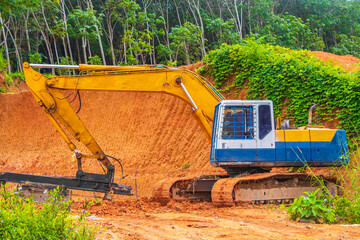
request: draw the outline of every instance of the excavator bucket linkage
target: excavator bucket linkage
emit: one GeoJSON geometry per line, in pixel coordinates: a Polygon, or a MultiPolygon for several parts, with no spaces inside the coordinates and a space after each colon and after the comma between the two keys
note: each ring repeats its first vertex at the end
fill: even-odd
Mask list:
{"type": "Polygon", "coordinates": [[[120,185],[112,182],[112,177],[111,173],[103,174],[87,173],[80,170],[76,174],[76,178],[70,178],[56,177],[35,175],[16,173],[7,172],[0,175],[0,183],[12,182],[19,183],[29,183],[46,184],[57,185],[62,187],[62,189],[69,189],[89,191],[98,192],[118,194],[125,195],[132,195],[131,191],[132,187],[128,185],[120,185]]]}

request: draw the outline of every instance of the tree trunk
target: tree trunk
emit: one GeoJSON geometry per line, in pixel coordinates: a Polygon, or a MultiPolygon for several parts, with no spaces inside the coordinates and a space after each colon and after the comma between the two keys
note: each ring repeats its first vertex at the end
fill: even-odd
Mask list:
{"type": "Polygon", "coordinates": [[[110,46],[111,56],[112,64],[115,65],[116,65],[116,61],[115,57],[113,41],[113,35],[114,29],[117,23],[117,20],[114,24],[114,26],[112,26],[112,13],[108,12],[105,12],[106,20],[106,27],[108,30],[108,34],[105,30],[105,27],[103,27],[105,33],[107,37],[107,40],[110,46]]]}
{"type": "Polygon", "coordinates": [[[250,4],[250,0],[248,0],[248,17],[249,31],[250,35],[252,32],[251,21],[251,17],[250,4]]]}
{"type": "Polygon", "coordinates": [[[83,55],[85,64],[87,64],[87,60],[86,47],[86,40],[83,36],[81,39],[82,43],[83,55]]]}
{"type": "Polygon", "coordinates": [[[80,47],[79,48],[78,38],[77,40],[76,38],[76,47],[77,51],[78,63],[79,65],[81,62],[80,47]]]}
{"type": "Polygon", "coordinates": [[[124,57],[125,63],[127,66],[127,50],[125,40],[123,44],[124,46],[124,57]]]}
{"type": "MultiPolygon", "coordinates": [[[[242,7],[241,10],[241,18],[240,18],[238,10],[237,1],[238,0],[234,0],[234,5],[236,16],[236,20],[238,23],[238,29],[239,27],[238,31],[240,35],[240,38],[243,38],[242,31],[242,7]]],[[[242,0],[241,3],[239,4],[242,4],[242,0]]]]}
{"type": "MultiPolygon", "coordinates": [[[[73,57],[70,41],[69,36],[67,33],[66,36],[68,44],[70,59],[72,64],[74,65],[73,57]]],[[[79,49],[78,50],[79,52],[79,49]]]]}
{"type": "Polygon", "coordinates": [[[199,26],[198,21],[197,23],[197,18],[195,13],[191,8],[194,7],[198,16],[200,22],[200,26],[202,30],[201,41],[201,52],[202,58],[204,57],[206,53],[205,46],[204,26],[203,23],[200,11],[200,4],[199,0],[197,0],[197,4],[195,1],[195,0],[188,0],[189,5],[190,5],[190,9],[194,16],[195,20],[197,26],[199,26]]]}
{"type": "Polygon", "coordinates": [[[55,36],[53,36],[54,44],[56,58],[58,65],[60,63],[59,58],[58,52],[57,45],[56,41],[55,36]]]}
{"type": "Polygon", "coordinates": [[[31,49],[29,36],[28,21],[29,15],[29,11],[28,9],[26,16],[25,18],[24,16],[25,22],[25,29],[27,44],[28,50],[30,53],[31,49]]]}
{"type": "Polygon", "coordinates": [[[204,27],[201,14],[200,11],[200,9],[199,0],[198,1],[198,5],[196,9],[199,16],[200,23],[202,31],[201,41],[202,53],[202,58],[204,58],[206,54],[205,45],[205,38],[204,33],[205,35],[204,27]]]}
{"type": "MultiPolygon", "coordinates": [[[[66,21],[67,19],[65,7],[65,0],[60,0],[60,5],[62,8],[61,10],[63,18],[65,30],[67,31],[68,29],[67,25],[67,21],[66,21]]],[[[68,33],[66,33],[66,38],[68,46],[69,53],[71,62],[74,66],[73,56],[72,52],[71,45],[68,33]]]]}
{"type": "Polygon", "coordinates": [[[104,52],[101,38],[98,28],[97,24],[96,26],[96,30],[99,43],[100,50],[102,59],[103,65],[106,65],[106,61],[104,52]]]}
{"type": "MultiPolygon", "coordinates": [[[[43,38],[45,42],[46,47],[48,52],[50,63],[52,64],[54,63],[53,58],[53,56],[51,46],[49,42],[49,38],[48,37],[42,29],[34,13],[34,12],[32,13],[34,18],[37,23],[39,28],[41,29],[40,31],[43,38]]],[[[55,74],[55,72],[53,68],[52,70],[52,74],[55,74]]]]}
{"type": "Polygon", "coordinates": [[[64,36],[63,38],[62,36],[62,40],[64,52],[66,59],[68,57],[67,46],[65,40],[64,36]]]}
{"type": "Polygon", "coordinates": [[[89,57],[92,57],[91,48],[89,39],[87,39],[87,43],[89,55],[89,57]]]}
{"type": "Polygon", "coordinates": [[[21,57],[20,55],[16,41],[13,36],[12,33],[11,33],[9,28],[5,25],[6,29],[7,27],[7,32],[8,32],[13,42],[15,48],[15,52],[17,60],[17,66],[18,64],[17,69],[18,71],[22,71],[21,57]]]}
{"type": "Polygon", "coordinates": [[[2,26],[2,31],[4,38],[5,51],[7,60],[8,73],[11,73],[11,68],[9,54],[7,42],[7,38],[5,32],[5,25],[2,18],[1,13],[0,14],[0,22],[2,26]]]}

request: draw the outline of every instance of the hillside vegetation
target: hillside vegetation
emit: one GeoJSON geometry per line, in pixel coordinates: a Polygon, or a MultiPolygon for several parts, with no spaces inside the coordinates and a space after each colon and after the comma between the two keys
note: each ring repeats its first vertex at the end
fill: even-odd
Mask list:
{"type": "Polygon", "coordinates": [[[258,38],[263,42],[295,49],[304,49],[330,52],[342,55],[349,54],[360,57],[360,5],[358,0],[307,0],[299,1],[277,0],[186,0],[182,1],[168,0],[37,0],[30,1],[17,0],[0,0],[0,47],[4,48],[7,64],[6,68],[8,72],[21,71],[23,62],[44,63],[78,64],[82,63],[116,65],[153,64],[160,63],[170,65],[190,64],[202,59],[208,51],[216,49],[224,43],[236,44],[249,37],[258,38]]]}
{"type": "Polygon", "coordinates": [[[233,87],[239,92],[246,86],[248,90],[246,99],[268,99],[273,101],[274,105],[275,116],[281,116],[292,120],[295,125],[307,125],[308,111],[313,104],[317,104],[315,121],[319,123],[333,121],[337,123],[337,127],[346,129],[349,137],[355,140],[359,139],[358,132],[360,128],[360,84],[358,71],[349,72],[339,66],[335,66],[332,62],[323,62],[306,50],[292,50],[283,47],[257,43],[256,41],[249,40],[237,45],[223,45],[219,49],[209,52],[203,60],[206,65],[198,70],[201,74],[211,75],[215,82],[215,86],[226,90],[233,87]],[[235,78],[234,82],[230,86],[226,83],[229,78],[235,78]]]}

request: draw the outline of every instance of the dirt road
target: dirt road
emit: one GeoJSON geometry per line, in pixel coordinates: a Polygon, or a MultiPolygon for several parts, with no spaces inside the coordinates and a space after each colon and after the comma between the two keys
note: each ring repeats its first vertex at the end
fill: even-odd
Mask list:
{"type": "MultiPolygon", "coordinates": [[[[112,203],[105,202],[101,204],[90,207],[89,221],[101,227],[96,237],[110,239],[360,239],[360,226],[356,225],[350,226],[301,223],[290,221],[285,211],[276,206],[259,206],[247,205],[228,208],[216,208],[210,203],[184,203],[172,202],[165,206],[146,200],[130,200],[128,201],[116,201],[112,203]]],[[[80,203],[76,203],[74,209],[75,213],[82,210],[80,203]]]]}

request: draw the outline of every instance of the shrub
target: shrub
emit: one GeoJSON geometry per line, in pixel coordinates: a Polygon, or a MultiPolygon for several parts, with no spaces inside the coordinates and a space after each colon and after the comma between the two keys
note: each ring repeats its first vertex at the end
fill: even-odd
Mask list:
{"type": "Polygon", "coordinates": [[[290,215],[290,219],[298,221],[302,219],[311,220],[318,223],[322,222],[327,223],[331,223],[335,221],[335,215],[334,211],[328,202],[326,198],[323,199],[317,196],[317,195],[320,190],[320,188],[313,192],[306,192],[307,196],[301,196],[295,199],[293,203],[290,206],[287,211],[290,215]]]}
{"type": "MultiPolygon", "coordinates": [[[[71,74],[72,70],[70,69],[62,69],[60,68],[55,70],[58,75],[67,75],[71,74]]],[[[56,63],[56,64],[65,65],[70,65],[72,64],[70,59],[69,57],[60,57],[60,63],[56,63]]],[[[73,64],[76,64],[75,61],[73,64]]]]}
{"type": "Polygon", "coordinates": [[[59,187],[50,192],[47,202],[41,204],[34,201],[32,197],[24,198],[21,196],[21,192],[17,192],[15,188],[12,192],[7,191],[5,185],[1,185],[0,198],[0,238],[3,239],[83,239],[93,239],[93,229],[88,228],[85,224],[85,210],[78,220],[71,218],[69,210],[72,204],[71,200],[64,200],[60,193],[59,187]]]}
{"type": "Polygon", "coordinates": [[[360,154],[360,149],[357,145],[357,149],[351,153],[349,165],[338,168],[332,168],[334,175],[338,177],[339,182],[343,183],[339,187],[338,195],[332,196],[321,179],[315,176],[315,174],[310,171],[310,175],[314,176],[316,183],[321,186],[322,191],[320,193],[318,188],[314,193],[305,193],[309,196],[305,197],[301,196],[295,199],[288,209],[287,211],[290,215],[290,219],[299,221],[301,219],[312,220],[316,222],[333,223],[341,223],[360,224],[360,154]]]}
{"type": "Polygon", "coordinates": [[[94,55],[96,56],[90,57],[88,59],[88,64],[93,65],[101,65],[103,64],[101,59],[98,55],[94,55]]]}
{"type": "Polygon", "coordinates": [[[7,68],[8,64],[7,60],[3,57],[4,47],[1,47],[0,50],[0,71],[7,72],[7,68]]]}
{"type": "Polygon", "coordinates": [[[42,63],[42,61],[41,54],[36,52],[37,53],[32,54],[28,54],[29,58],[29,62],[31,63],[38,64],[42,63]]]}
{"type": "Polygon", "coordinates": [[[185,163],[182,167],[182,169],[186,169],[190,167],[190,164],[189,163],[185,163]]]}

